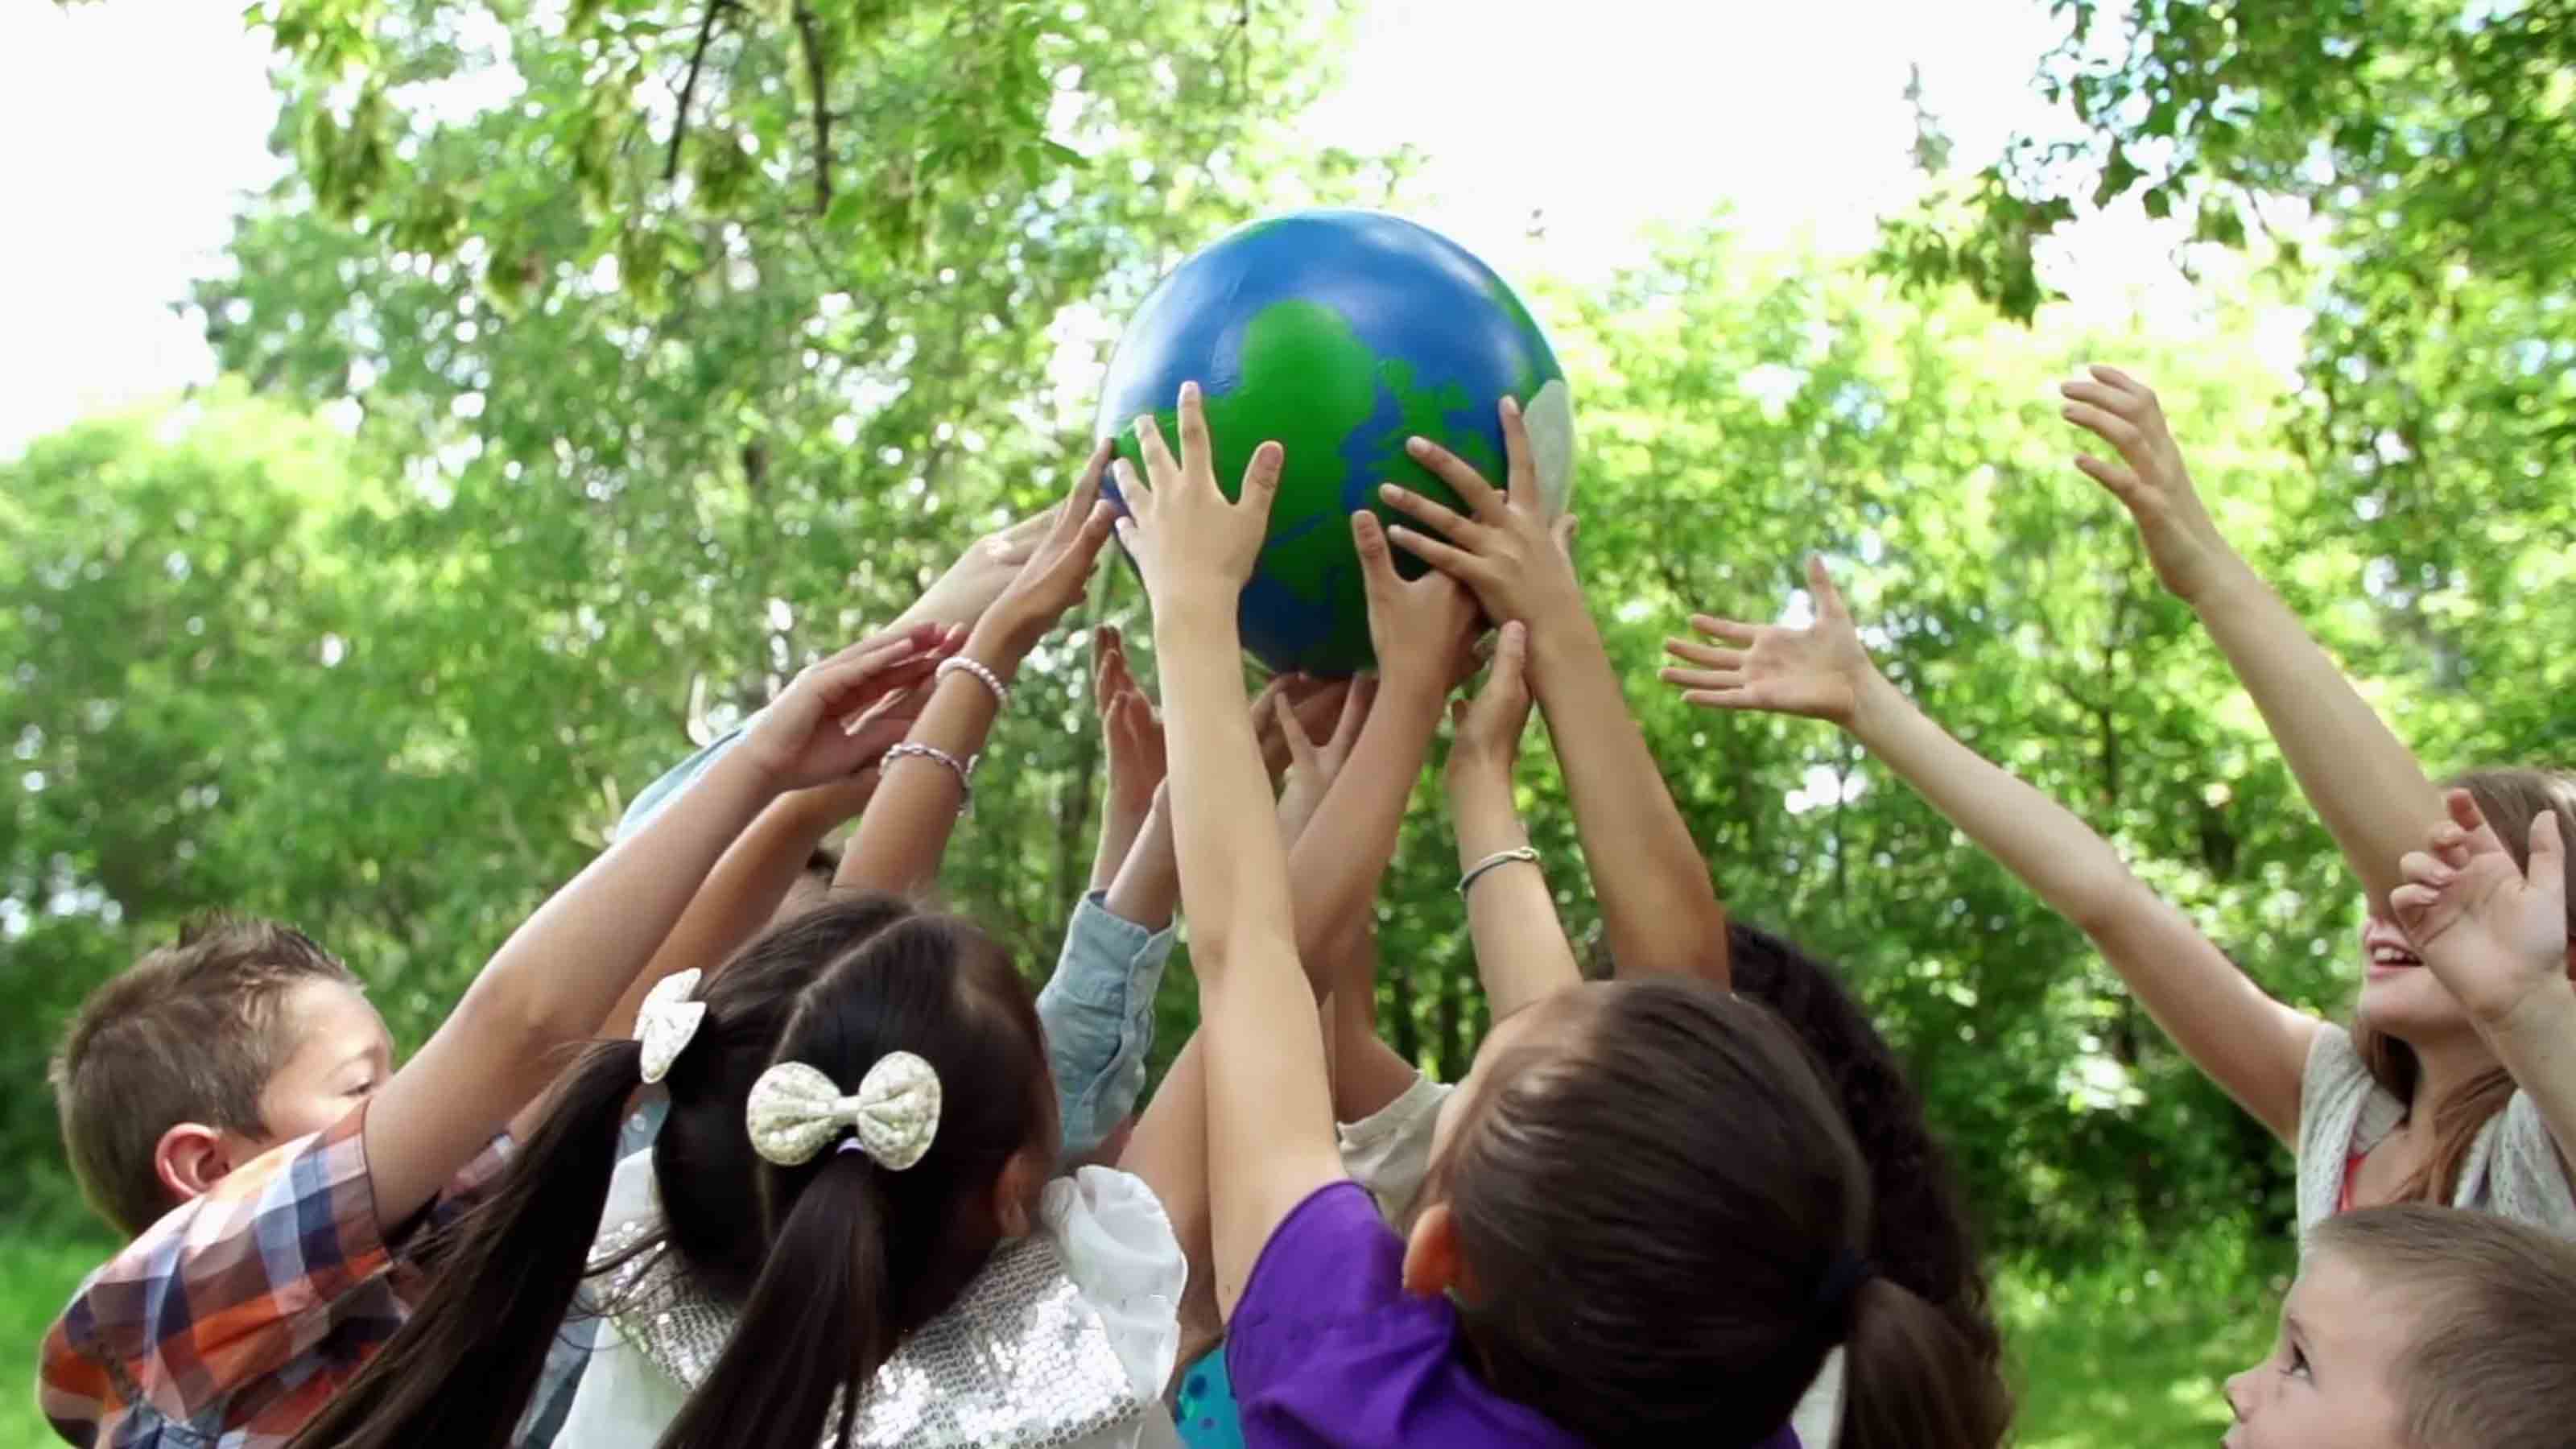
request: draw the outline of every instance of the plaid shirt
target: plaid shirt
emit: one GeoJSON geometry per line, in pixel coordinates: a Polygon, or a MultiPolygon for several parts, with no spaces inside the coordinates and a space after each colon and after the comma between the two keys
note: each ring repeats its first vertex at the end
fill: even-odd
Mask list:
{"type": "Polygon", "coordinates": [[[209,1192],[171,1212],[88,1278],[49,1331],[41,1350],[38,1395],[42,1411],[64,1440],[101,1449],[256,1449],[286,1444],[392,1337],[424,1290],[423,1274],[402,1250],[411,1233],[451,1220],[491,1188],[511,1152],[507,1137],[497,1137],[420,1216],[388,1235],[378,1221],[363,1140],[364,1105],[316,1135],[280,1145],[226,1176],[209,1192]]]}

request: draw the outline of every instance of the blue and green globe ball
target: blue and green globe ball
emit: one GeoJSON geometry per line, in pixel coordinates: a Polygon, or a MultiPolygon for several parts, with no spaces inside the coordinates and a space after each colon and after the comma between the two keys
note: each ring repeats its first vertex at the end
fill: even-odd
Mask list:
{"type": "MultiPolygon", "coordinates": [[[[1150,413],[1177,450],[1176,394],[1186,380],[1203,388],[1220,486],[1233,497],[1252,452],[1266,439],[1282,443],[1286,462],[1264,550],[1239,607],[1245,647],[1273,670],[1346,677],[1373,663],[1361,576],[1348,519],[1364,507],[1397,522],[1377,493],[1389,481],[1459,508],[1457,496],[1405,452],[1408,436],[1431,437],[1502,486],[1505,456],[1497,403],[1507,394],[1519,402],[1532,443],[1541,494],[1552,514],[1566,506],[1573,447],[1570,395],[1550,343],[1522,303],[1496,272],[1444,236],[1395,216],[1325,209],[1250,223],[1201,250],[1166,278],[1138,309],[1114,354],[1096,424],[1141,469],[1132,422],[1150,413]]],[[[1398,549],[1398,569],[1415,577],[1424,566],[1398,549]]]]}

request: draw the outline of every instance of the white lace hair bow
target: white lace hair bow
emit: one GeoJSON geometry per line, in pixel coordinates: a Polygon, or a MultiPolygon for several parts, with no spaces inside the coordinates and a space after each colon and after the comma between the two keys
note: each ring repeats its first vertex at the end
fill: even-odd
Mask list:
{"type": "Polygon", "coordinates": [[[941,1111],[941,1084],[931,1064],[913,1053],[898,1050],[884,1055],[867,1071],[855,1095],[841,1096],[832,1078],[806,1063],[791,1061],[773,1064],[754,1084],[747,1100],[747,1126],[755,1150],[767,1160],[787,1167],[805,1163],[846,1133],[854,1135],[853,1145],[888,1170],[902,1171],[916,1164],[928,1151],[936,1135],[941,1111]]]}
{"type": "Polygon", "coordinates": [[[703,972],[694,967],[665,977],[650,990],[639,1010],[634,1035],[641,1045],[641,1080],[647,1084],[659,1083],[699,1029],[707,1011],[706,1003],[691,999],[703,972]]]}

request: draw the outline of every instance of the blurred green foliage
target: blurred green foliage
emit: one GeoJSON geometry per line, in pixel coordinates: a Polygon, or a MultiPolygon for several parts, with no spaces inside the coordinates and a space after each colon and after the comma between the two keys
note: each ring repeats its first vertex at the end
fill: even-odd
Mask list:
{"type": "MultiPolygon", "coordinates": [[[[585,860],[631,793],[814,656],[893,614],[973,536],[1060,493],[1087,442],[1086,378],[1157,273],[1234,220],[1304,201],[1402,204],[1405,159],[1314,152],[1293,120],[1329,80],[1343,16],[1283,3],[917,5],[272,3],[290,178],[245,207],[225,268],[195,294],[228,380],[171,409],[83,422],[1,465],[0,980],[16,1001],[0,1135],[20,1162],[59,1162],[42,1061],[77,998],[192,910],[220,904],[300,921],[362,969],[405,1042],[417,1042],[510,927],[585,860]]],[[[2277,994],[2331,1015],[2352,991],[2356,895],[2220,658],[2147,570],[2122,513],[2078,474],[2045,384],[2086,360],[2117,360],[2156,383],[2221,522],[2435,766],[2568,758],[2576,507],[2566,490],[2566,224],[2509,169],[2482,189],[2395,161],[2488,77],[2558,54],[2557,4],[2440,17],[2420,3],[2316,11],[2374,60],[2333,86],[2244,7],[2132,6],[2125,51],[2055,64],[2103,137],[2190,134],[2128,180],[2213,209],[2237,188],[2319,206],[2337,242],[2213,290],[2192,328],[2096,332],[2013,279],[2052,202],[1999,169],[1978,183],[2026,208],[2020,220],[1950,199],[1894,224],[1878,270],[1743,249],[1719,223],[1665,235],[1606,287],[1529,287],[1578,388],[1582,572],[1639,716],[1731,906],[1838,960],[1910,1062],[2001,1256],[2035,1446],[2159,1442],[2214,1423],[2214,1377],[2258,1353],[2285,1266],[2289,1158],[2169,1047],[2085,943],[1894,780],[1820,725],[1689,712],[1652,681],[1658,643],[1694,607],[1761,616],[1797,606],[1801,554],[1827,552],[1889,673],[1965,740],[2073,806],[2277,994]],[[2294,378],[2259,362],[2263,314],[2308,306],[2312,355],[2294,378]],[[2355,179],[2308,187],[2298,166],[2322,144],[2355,179]]],[[[1042,968],[1088,867],[1099,764],[1077,633],[1031,661],[942,884],[1042,968]]],[[[1430,1070],[1461,1071],[1482,1026],[1435,775],[1426,776],[1381,904],[1383,1030],[1430,1070]]],[[[31,1337],[98,1246],[48,1169],[5,1214],[8,1341],[31,1337]]],[[[1598,939],[1552,759],[1533,744],[1521,783],[1571,930],[1598,939]]],[[[1115,620],[1149,643],[1133,582],[1110,567],[1072,625],[1115,620]]],[[[1166,1060],[1193,1017],[1185,970],[1160,1003],[1166,1060]]],[[[2511,105],[2564,111],[2564,66],[2511,105]]],[[[2077,58],[2108,21],[2077,4],[2077,58]]]]}

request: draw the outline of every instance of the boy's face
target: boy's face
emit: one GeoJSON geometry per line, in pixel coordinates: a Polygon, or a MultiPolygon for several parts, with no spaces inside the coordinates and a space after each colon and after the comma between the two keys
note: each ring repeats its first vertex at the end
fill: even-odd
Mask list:
{"type": "Polygon", "coordinates": [[[2398,1403],[2391,1386],[2418,1315],[2401,1294],[2375,1289],[2362,1274],[2329,1252],[2311,1256],[2284,1302],[2279,1342],[2272,1356],[2228,1380],[2227,1392],[2237,1423],[2224,1440],[2225,1449],[2402,1449],[2398,1403]]]}
{"type": "Polygon", "coordinates": [[[239,1140],[226,1143],[232,1163],[237,1165],[281,1143],[322,1130],[344,1116],[391,1075],[393,1047],[387,1027],[362,992],[348,983],[318,978],[298,983],[280,1002],[279,1029],[293,1046],[261,1095],[262,1120],[269,1133],[264,1141],[239,1140]]]}

